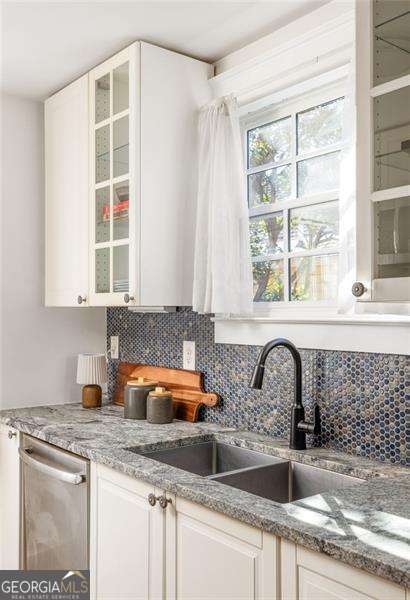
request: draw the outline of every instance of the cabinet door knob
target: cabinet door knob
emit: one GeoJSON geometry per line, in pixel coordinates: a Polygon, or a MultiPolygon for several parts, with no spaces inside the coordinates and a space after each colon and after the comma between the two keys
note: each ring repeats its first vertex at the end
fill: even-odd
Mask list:
{"type": "Polygon", "coordinates": [[[367,290],[363,283],[361,282],[355,282],[352,286],[352,293],[355,297],[359,297],[363,295],[367,290]]]}
{"type": "Polygon", "coordinates": [[[172,504],[172,500],[167,498],[164,496],[160,496],[158,499],[160,505],[162,509],[166,509],[166,508],[168,504],[172,504]]]}
{"type": "Polygon", "coordinates": [[[159,497],[156,497],[155,494],[151,493],[148,496],[148,501],[151,506],[155,506],[157,501],[158,499],[159,501],[159,497]]]}
{"type": "Polygon", "coordinates": [[[81,305],[81,304],[86,302],[86,297],[82,297],[80,294],[77,299],[78,304],[81,305]]]}
{"type": "Polygon", "coordinates": [[[8,438],[10,439],[14,439],[12,438],[17,437],[17,432],[14,432],[10,430],[8,432],[8,438]]]}
{"type": "Polygon", "coordinates": [[[125,295],[124,293],[124,302],[128,304],[130,301],[134,301],[134,297],[129,295],[127,292],[125,295]]]}

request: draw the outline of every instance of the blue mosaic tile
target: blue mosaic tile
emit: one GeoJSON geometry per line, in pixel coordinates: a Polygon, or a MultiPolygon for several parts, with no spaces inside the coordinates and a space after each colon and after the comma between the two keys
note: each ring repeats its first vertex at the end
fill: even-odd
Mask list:
{"type": "MultiPolygon", "coordinates": [[[[220,423],[273,436],[287,437],[289,433],[290,409],[293,398],[293,364],[286,349],[280,348],[271,353],[267,361],[266,374],[262,391],[249,389],[248,382],[261,347],[238,345],[214,344],[214,325],[207,316],[197,314],[185,308],[175,313],[157,314],[132,313],[125,308],[109,308],[107,312],[107,345],[110,335],[120,335],[120,360],[182,368],[182,340],[196,341],[196,368],[204,373],[206,389],[220,393],[221,403],[216,407],[205,408],[200,415],[202,420],[220,423]]],[[[321,408],[322,434],[310,442],[320,446],[329,447],[353,454],[404,465],[409,464],[410,451],[409,412],[410,388],[410,357],[406,356],[315,350],[302,350],[303,370],[303,395],[308,419],[311,414],[312,403],[318,402],[321,408]]],[[[109,394],[112,394],[118,361],[109,359],[109,394]]]]}

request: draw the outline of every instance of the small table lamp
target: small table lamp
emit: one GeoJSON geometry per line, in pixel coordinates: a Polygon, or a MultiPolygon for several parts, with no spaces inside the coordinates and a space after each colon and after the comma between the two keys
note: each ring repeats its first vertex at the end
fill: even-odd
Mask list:
{"type": "Polygon", "coordinates": [[[82,404],[84,408],[95,408],[101,406],[102,392],[101,385],[107,382],[106,358],[104,354],[79,354],[78,358],[77,373],[77,384],[84,384],[82,391],[82,404]]]}

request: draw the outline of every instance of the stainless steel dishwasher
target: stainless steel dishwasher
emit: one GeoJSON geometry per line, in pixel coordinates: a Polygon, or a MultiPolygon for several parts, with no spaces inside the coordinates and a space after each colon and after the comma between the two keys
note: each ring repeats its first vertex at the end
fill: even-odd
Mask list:
{"type": "Polygon", "coordinates": [[[89,568],[89,461],[25,434],[24,433],[19,451],[21,463],[22,491],[21,505],[22,511],[21,551],[21,568],[28,570],[83,570],[89,568]]]}

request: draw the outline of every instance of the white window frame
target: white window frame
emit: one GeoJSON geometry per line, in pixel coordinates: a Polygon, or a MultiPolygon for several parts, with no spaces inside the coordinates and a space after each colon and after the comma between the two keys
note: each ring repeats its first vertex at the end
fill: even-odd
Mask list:
{"type": "MultiPolygon", "coordinates": [[[[250,113],[241,119],[245,173],[244,178],[244,192],[246,199],[248,192],[248,175],[253,173],[291,164],[291,179],[292,193],[291,197],[284,201],[249,209],[249,218],[283,211],[284,219],[284,230],[288,231],[288,217],[290,209],[324,203],[339,200],[339,189],[302,197],[297,197],[297,185],[296,176],[297,162],[313,157],[330,154],[341,150],[343,144],[340,143],[303,154],[297,154],[296,115],[308,109],[345,96],[345,89],[344,80],[337,83],[326,86],[269,107],[255,114],[250,113]],[[256,167],[248,168],[247,161],[247,134],[250,129],[276,121],[289,116],[292,117],[292,142],[290,158],[284,161],[269,163],[256,167]]],[[[318,256],[334,254],[339,255],[340,249],[339,244],[333,247],[314,250],[291,251],[286,247],[283,253],[261,257],[267,260],[284,260],[284,301],[260,302],[254,302],[254,316],[276,316],[297,310],[299,315],[306,311],[310,314],[319,313],[335,314],[337,309],[337,301],[294,301],[286,300],[289,296],[289,259],[294,257],[307,256],[318,256]]],[[[342,220],[339,213],[339,228],[342,220]]],[[[246,106],[240,112],[246,112],[246,106]]]]}
{"type": "MultiPolygon", "coordinates": [[[[347,2],[331,2],[218,61],[215,66],[216,74],[209,82],[216,98],[231,94],[237,97],[241,117],[276,101],[279,110],[281,101],[297,96],[301,98],[302,92],[340,80],[349,74],[349,65],[355,50],[366,60],[368,49],[366,40],[355,34],[357,14],[366,9],[366,3],[351,0],[347,2]]],[[[252,316],[244,318],[215,317],[215,343],[262,345],[268,340],[279,336],[288,337],[300,348],[347,351],[376,352],[391,354],[408,354],[410,350],[408,305],[394,302],[395,314],[391,314],[391,303],[355,302],[355,314],[339,314],[335,306],[308,306],[301,302],[290,302],[284,307],[276,306],[264,315],[257,312],[252,316]]],[[[360,267],[367,267],[369,250],[367,231],[370,202],[357,207],[357,222],[356,251],[358,255],[356,280],[366,282],[367,271],[361,274],[360,267]]],[[[362,126],[368,130],[368,96],[362,92],[368,83],[363,73],[357,83],[356,107],[358,120],[357,129],[359,135],[362,126]]],[[[360,149],[363,159],[358,183],[367,181],[365,170],[370,167],[370,152],[362,138],[360,149]]],[[[357,186],[358,197],[364,194],[357,186]]]]}

